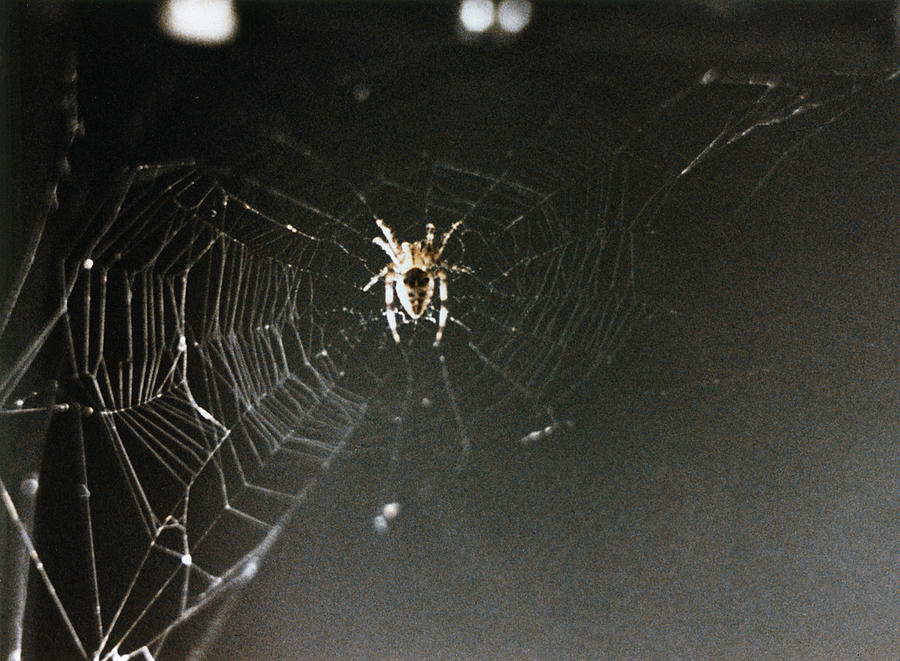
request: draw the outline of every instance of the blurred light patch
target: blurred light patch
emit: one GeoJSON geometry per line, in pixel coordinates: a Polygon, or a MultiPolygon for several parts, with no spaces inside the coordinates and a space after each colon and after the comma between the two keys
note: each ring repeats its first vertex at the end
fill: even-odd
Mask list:
{"type": "Polygon", "coordinates": [[[371,90],[370,86],[364,83],[357,83],[353,88],[353,95],[355,100],[360,103],[365,102],[369,97],[371,93],[371,90]]]}
{"type": "Polygon", "coordinates": [[[392,502],[384,505],[382,512],[385,518],[389,521],[393,520],[395,518],[399,515],[401,509],[401,505],[396,502],[392,502]]]}
{"type": "Polygon", "coordinates": [[[517,33],[524,29],[530,21],[532,9],[531,3],[527,0],[502,0],[497,7],[496,15],[496,19],[500,28],[504,31],[510,33],[517,33]]]}
{"type": "Polygon", "coordinates": [[[379,514],[373,518],[373,525],[374,529],[377,534],[382,535],[386,533],[389,528],[389,524],[386,518],[383,514],[379,514]]]}
{"type": "Polygon", "coordinates": [[[396,518],[399,514],[402,506],[396,502],[386,503],[382,508],[381,512],[373,518],[373,526],[376,533],[382,535],[389,531],[390,526],[390,522],[396,518]]]}
{"type": "Polygon", "coordinates": [[[495,6],[492,0],[463,0],[460,6],[459,13],[459,19],[462,26],[467,32],[480,33],[489,29],[494,21],[495,6]]]}
{"type": "Polygon", "coordinates": [[[34,496],[37,492],[39,484],[37,475],[32,474],[32,475],[22,481],[21,488],[23,495],[28,496],[34,496]]]}
{"type": "Polygon", "coordinates": [[[491,0],[463,0],[459,6],[459,20],[458,27],[462,40],[470,43],[480,39],[484,36],[488,36],[500,43],[508,43],[529,25],[532,14],[532,3],[528,0],[500,0],[499,4],[491,0]]]}
{"type": "Polygon", "coordinates": [[[233,0],[166,0],[161,7],[158,19],[160,28],[164,34],[177,41],[199,45],[215,46],[230,42],[237,35],[238,19],[233,0]]]}

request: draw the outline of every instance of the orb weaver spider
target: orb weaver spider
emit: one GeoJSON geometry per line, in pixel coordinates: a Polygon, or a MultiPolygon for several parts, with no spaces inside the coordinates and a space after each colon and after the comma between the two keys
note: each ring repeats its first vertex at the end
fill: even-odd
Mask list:
{"type": "Polygon", "coordinates": [[[382,278],[385,284],[385,301],[387,321],[395,342],[400,342],[396,319],[395,294],[405,312],[415,321],[421,317],[431,302],[437,286],[440,302],[440,308],[434,346],[440,345],[448,317],[447,301],[448,297],[447,271],[466,272],[464,268],[442,262],[442,254],[453,233],[465,220],[458,220],[442,235],[439,243],[435,246],[435,226],[431,223],[425,224],[426,236],[422,241],[398,243],[390,227],[381,219],[376,219],[376,223],[383,233],[384,238],[377,236],[372,240],[387,253],[391,261],[364,286],[363,291],[367,291],[382,278]]]}

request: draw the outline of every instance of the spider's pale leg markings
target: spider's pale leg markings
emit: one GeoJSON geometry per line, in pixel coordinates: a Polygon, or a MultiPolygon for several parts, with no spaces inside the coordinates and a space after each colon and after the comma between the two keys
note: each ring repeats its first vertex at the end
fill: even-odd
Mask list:
{"type": "Polygon", "coordinates": [[[390,244],[386,242],[380,237],[375,237],[372,241],[388,254],[392,261],[395,261],[396,256],[390,244]]]}
{"type": "MultiPolygon", "coordinates": [[[[443,265],[435,272],[435,276],[439,281],[439,296],[441,305],[439,314],[438,327],[435,339],[433,346],[438,347],[441,341],[448,317],[447,298],[448,300],[447,270],[458,272],[458,267],[447,265],[443,265]]],[[[466,220],[464,218],[457,221],[451,225],[450,229],[442,235],[440,244],[437,250],[435,259],[439,260],[449,240],[455,230],[466,220]]],[[[430,222],[426,227],[426,246],[433,251],[434,227],[430,222]]]]}
{"type": "Polygon", "coordinates": [[[390,330],[396,343],[400,344],[400,338],[397,329],[396,315],[394,305],[394,286],[396,275],[389,273],[385,277],[385,294],[386,314],[390,330]]]}
{"type": "Polygon", "coordinates": [[[365,293],[383,277],[385,286],[385,299],[386,315],[391,332],[396,343],[400,342],[399,334],[397,330],[396,313],[394,305],[394,290],[396,281],[398,277],[394,269],[402,250],[397,243],[392,231],[381,219],[376,218],[375,221],[386,238],[374,237],[372,241],[377,245],[390,257],[391,261],[362,288],[365,293]]]}
{"type": "Polygon", "coordinates": [[[441,243],[438,249],[437,254],[439,258],[441,256],[450,238],[457,228],[465,222],[465,217],[453,223],[448,231],[442,235],[441,243]]]}
{"type": "Polygon", "coordinates": [[[383,268],[379,273],[372,277],[368,283],[364,287],[362,291],[365,292],[367,291],[376,283],[382,278],[388,279],[387,278],[390,270],[390,266],[386,266],[388,267],[383,268]]]}
{"type": "MultiPolygon", "coordinates": [[[[382,231],[387,241],[391,248],[387,253],[393,257],[398,256],[402,252],[391,229],[384,223],[382,219],[378,218],[375,221],[376,223],[382,231]]],[[[372,241],[384,247],[383,243],[379,236],[372,241]]]]}
{"type": "Polygon", "coordinates": [[[440,309],[438,325],[434,346],[436,347],[440,344],[448,316],[447,301],[448,295],[447,278],[445,270],[439,270],[436,275],[439,281],[439,296],[441,305],[440,309]]]}

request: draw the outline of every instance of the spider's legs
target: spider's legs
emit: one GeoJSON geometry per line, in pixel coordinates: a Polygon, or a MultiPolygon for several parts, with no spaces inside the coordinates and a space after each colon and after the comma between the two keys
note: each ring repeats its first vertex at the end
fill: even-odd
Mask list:
{"type": "Polygon", "coordinates": [[[471,275],[474,272],[469,268],[463,265],[447,264],[442,264],[442,268],[449,272],[456,273],[462,273],[471,275]]]}
{"type": "MultiPolygon", "coordinates": [[[[384,223],[382,219],[376,219],[376,223],[382,231],[386,239],[392,250],[392,255],[400,255],[401,250],[391,229],[384,223]]],[[[374,241],[380,245],[382,245],[380,238],[376,238],[374,241]]]]}
{"type": "Polygon", "coordinates": [[[442,254],[450,238],[454,232],[465,221],[465,217],[453,223],[448,231],[442,235],[441,242],[437,252],[438,257],[442,254]]]}
{"type": "Polygon", "coordinates": [[[377,274],[371,278],[369,282],[365,285],[362,291],[365,292],[369,290],[375,283],[383,277],[387,278],[391,265],[389,265],[384,268],[377,274]]]}
{"type": "Polygon", "coordinates": [[[400,338],[397,330],[396,313],[394,305],[394,285],[396,276],[391,273],[385,277],[385,295],[386,313],[388,324],[393,336],[395,343],[400,343],[400,338]]]}
{"type": "Polygon", "coordinates": [[[434,347],[440,344],[448,316],[448,311],[446,302],[448,297],[447,277],[445,271],[439,270],[435,272],[435,276],[439,281],[439,296],[441,305],[440,308],[438,326],[434,343],[434,347]]]}
{"type": "Polygon", "coordinates": [[[390,244],[380,237],[373,238],[373,242],[381,248],[388,254],[392,261],[396,261],[396,255],[393,250],[390,244]]]}

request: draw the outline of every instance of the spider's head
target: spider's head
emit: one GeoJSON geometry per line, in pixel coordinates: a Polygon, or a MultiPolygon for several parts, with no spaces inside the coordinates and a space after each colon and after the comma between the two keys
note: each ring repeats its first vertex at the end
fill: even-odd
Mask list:
{"type": "Polygon", "coordinates": [[[434,288],[434,278],[425,271],[418,268],[414,268],[407,271],[403,276],[402,280],[397,280],[397,294],[403,309],[414,319],[418,319],[428,307],[433,296],[434,288]]]}

